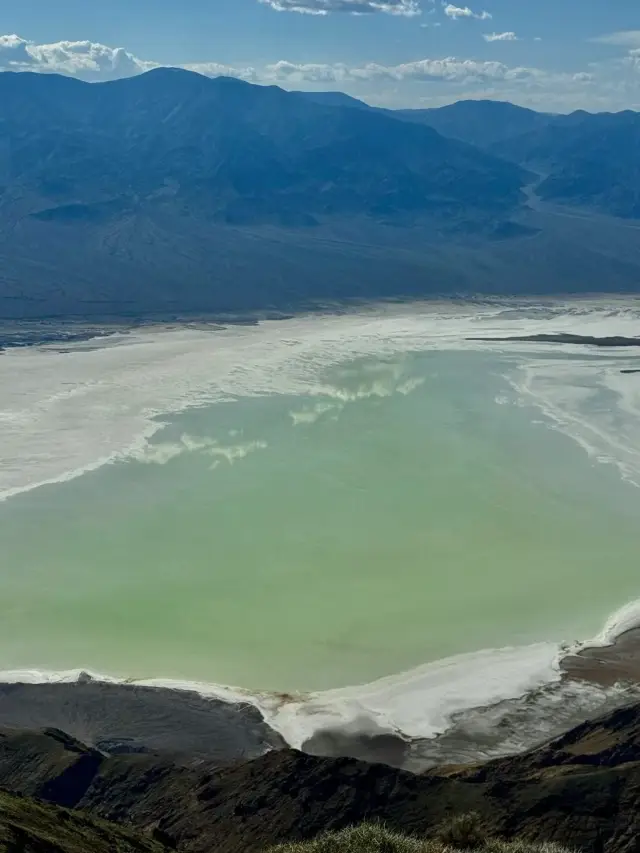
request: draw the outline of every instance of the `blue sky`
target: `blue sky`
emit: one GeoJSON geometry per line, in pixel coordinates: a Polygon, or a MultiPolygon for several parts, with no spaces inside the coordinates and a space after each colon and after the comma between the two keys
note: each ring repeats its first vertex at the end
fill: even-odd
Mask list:
{"type": "Polygon", "coordinates": [[[470,0],[450,3],[442,0],[180,0],[112,0],[108,3],[84,0],[4,0],[0,22],[0,69],[55,71],[97,81],[137,73],[158,65],[181,65],[209,74],[229,73],[257,83],[276,83],[286,88],[339,89],[374,103],[405,107],[433,106],[465,97],[494,97],[551,110],[640,108],[640,0],[470,0]]]}

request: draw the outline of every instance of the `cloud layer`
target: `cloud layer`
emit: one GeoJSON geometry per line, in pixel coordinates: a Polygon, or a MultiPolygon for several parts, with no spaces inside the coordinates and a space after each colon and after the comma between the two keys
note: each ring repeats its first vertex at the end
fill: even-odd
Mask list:
{"type": "Polygon", "coordinates": [[[618,46],[624,46],[632,48],[640,48],[640,30],[628,30],[615,32],[592,39],[593,42],[618,46]]]}
{"type": "Polygon", "coordinates": [[[375,13],[383,13],[410,17],[421,14],[418,0],[259,0],[259,2],[279,12],[293,12],[320,16],[324,16],[334,12],[340,12],[361,15],[375,13]]]}
{"type": "MultiPolygon", "coordinates": [[[[186,65],[188,69],[210,76],[231,76],[254,82],[311,83],[343,84],[343,83],[381,80],[400,81],[408,80],[421,81],[437,80],[464,83],[503,80],[520,80],[541,75],[542,71],[521,67],[510,67],[498,61],[483,61],[447,57],[440,59],[424,59],[396,65],[369,63],[362,65],[349,65],[345,63],[294,63],[284,60],[264,66],[260,69],[252,67],[233,67],[214,62],[186,65]]],[[[140,59],[124,50],[86,41],[40,45],[15,36],[0,36],[0,70],[54,72],[72,75],[87,80],[109,80],[133,75],[158,67],[157,63],[140,59]]]]}
{"type": "Polygon", "coordinates": [[[101,44],[87,41],[63,41],[52,44],[37,44],[14,35],[0,36],[0,70],[56,72],[81,77],[86,80],[117,79],[134,75],[154,67],[154,63],[145,62],[137,58],[122,48],[111,48],[101,44]]]}
{"type": "MultiPolygon", "coordinates": [[[[455,57],[425,58],[393,65],[373,62],[363,64],[335,63],[296,63],[285,60],[260,66],[230,66],[213,61],[181,66],[208,76],[232,76],[249,82],[280,85],[286,88],[341,89],[371,102],[389,106],[433,106],[460,98],[485,97],[510,100],[540,109],[611,109],[638,108],[640,104],[640,31],[604,35],[599,41],[621,48],[619,57],[590,65],[588,71],[560,72],[522,65],[508,65],[502,61],[455,57]]],[[[0,71],[29,71],[66,74],[87,81],[105,81],[135,75],[159,66],[157,62],[140,58],[125,50],[87,41],[39,44],[14,35],[0,36],[0,71]]],[[[516,41],[516,33],[508,32],[482,35],[486,42],[516,41]]]]}
{"type": "Polygon", "coordinates": [[[342,84],[347,82],[388,80],[397,82],[408,81],[440,81],[465,84],[507,81],[539,81],[551,78],[577,79],[578,75],[554,75],[540,69],[521,66],[512,67],[498,61],[484,61],[448,57],[440,59],[426,59],[390,66],[373,63],[357,66],[342,64],[297,64],[284,61],[265,67],[264,72],[268,78],[277,82],[292,83],[317,82],[342,84]]]}

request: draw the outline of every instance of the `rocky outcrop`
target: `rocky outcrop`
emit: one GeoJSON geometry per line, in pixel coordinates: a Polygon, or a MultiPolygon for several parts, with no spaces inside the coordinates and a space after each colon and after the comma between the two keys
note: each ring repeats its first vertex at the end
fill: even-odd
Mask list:
{"type": "Polygon", "coordinates": [[[54,727],[103,752],[113,753],[163,753],[178,762],[182,755],[220,763],[257,757],[272,749],[287,746],[281,737],[264,722],[259,711],[248,704],[235,704],[201,696],[194,692],[98,682],[86,676],[76,683],[26,684],[0,684],[0,726],[37,730],[47,727],[54,727]]]}
{"type": "Polygon", "coordinates": [[[255,759],[225,766],[202,760],[177,763],[149,754],[107,755],[52,730],[30,733],[3,731],[0,737],[0,785],[59,804],[71,803],[95,818],[124,823],[139,832],[152,833],[186,851],[228,853],[257,851],[286,840],[301,840],[367,820],[381,820],[391,828],[430,838],[446,818],[475,810],[491,834],[507,840],[517,838],[534,842],[552,841],[591,853],[635,853],[640,829],[640,706],[633,706],[582,725],[545,746],[525,754],[470,767],[441,769],[418,776],[383,765],[305,755],[292,750],[277,750],[255,759]]]}

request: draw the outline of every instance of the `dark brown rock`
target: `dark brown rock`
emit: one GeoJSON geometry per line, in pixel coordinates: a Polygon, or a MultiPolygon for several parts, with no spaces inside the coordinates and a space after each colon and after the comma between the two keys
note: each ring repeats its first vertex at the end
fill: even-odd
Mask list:
{"type": "Polygon", "coordinates": [[[640,706],[632,706],[580,726],[543,747],[524,754],[470,767],[442,769],[419,776],[381,764],[369,764],[350,758],[335,759],[312,756],[289,750],[277,750],[256,759],[225,766],[199,761],[189,766],[148,754],[106,756],[54,731],[27,733],[4,731],[0,733],[0,784],[60,804],[71,802],[92,817],[126,824],[167,846],[195,853],[255,853],[281,841],[308,839],[322,832],[373,819],[384,821],[391,828],[424,836],[435,835],[443,820],[465,812],[476,811],[487,830],[498,837],[555,842],[590,853],[636,853],[640,821],[640,706]]]}

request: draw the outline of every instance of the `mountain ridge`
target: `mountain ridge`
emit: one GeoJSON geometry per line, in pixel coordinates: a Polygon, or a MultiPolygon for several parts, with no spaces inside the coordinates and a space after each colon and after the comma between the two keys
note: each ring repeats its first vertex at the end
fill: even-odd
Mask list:
{"type": "Polygon", "coordinates": [[[245,200],[245,217],[254,220],[265,203],[274,213],[282,206],[308,214],[325,215],[356,211],[365,215],[392,215],[399,213],[451,215],[452,206],[473,205],[482,210],[511,210],[519,204],[519,189],[527,181],[527,171],[456,141],[447,140],[431,128],[403,125],[376,111],[359,111],[316,103],[275,87],[261,87],[231,78],[210,78],[177,69],[157,69],[133,78],[97,84],[65,81],[42,75],[0,76],[0,126],[11,149],[0,153],[0,172],[7,180],[48,196],[54,175],[64,174],[70,186],[57,185],[59,199],[82,193],[86,198],[102,189],[130,189],[142,200],[171,180],[179,182],[178,192],[191,191],[190,203],[207,201],[219,215],[232,217],[245,200]],[[38,114],[29,114],[29,98],[38,105],[38,114]],[[36,143],[23,139],[26,131],[37,137],[36,143]],[[42,111],[43,91],[47,93],[48,110],[42,111]],[[56,102],[63,84],[66,102],[56,102]],[[19,118],[15,113],[16,99],[21,101],[19,118]]]}
{"type": "Polygon", "coordinates": [[[442,107],[422,109],[382,110],[394,118],[432,127],[444,136],[466,142],[540,174],[538,189],[542,198],[554,202],[589,208],[623,218],[640,219],[640,178],[637,167],[640,160],[640,114],[632,110],[590,112],[580,109],[567,114],[540,112],[505,101],[479,99],[458,101],[442,107]]]}
{"type": "MultiPolygon", "coordinates": [[[[573,223],[545,204],[575,200],[559,163],[556,180],[534,174],[541,166],[526,148],[520,165],[508,150],[500,156],[383,109],[354,107],[349,100],[309,96],[229,78],[210,78],[180,69],[156,69],[140,76],[104,83],[86,83],[67,77],[20,72],[0,73],[0,319],[150,317],[169,318],[183,314],[287,312],[381,298],[411,298],[475,293],[502,294],[625,292],[638,288],[640,257],[632,235],[614,220],[573,223]]],[[[600,191],[580,199],[585,211],[606,208],[611,199],[600,191]]],[[[621,213],[633,213],[634,184],[626,175],[621,213]]],[[[517,145],[512,121],[504,144],[517,145]]],[[[585,116],[570,120],[579,131],[585,116]]],[[[519,107],[509,107],[507,113],[520,116],[519,107]]],[[[624,164],[609,167],[622,175],[624,164]]]]}
{"type": "Polygon", "coordinates": [[[301,841],[330,830],[338,830],[365,821],[383,821],[389,828],[428,839],[435,836],[443,822],[453,816],[475,811],[487,833],[498,838],[537,842],[555,842],[590,853],[635,853],[640,821],[640,706],[634,704],[587,722],[533,751],[476,765],[439,768],[421,775],[347,758],[323,758],[283,748],[254,759],[225,765],[187,759],[175,763],[159,755],[107,755],[53,729],[30,732],[0,730],[0,785],[58,807],[79,809],[91,819],[125,824],[127,831],[147,832],[153,827],[158,838],[170,839],[180,850],[202,853],[214,849],[220,853],[254,853],[286,841],[301,841]]]}

